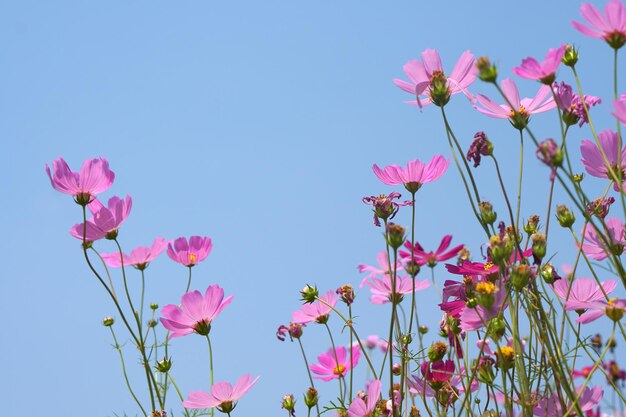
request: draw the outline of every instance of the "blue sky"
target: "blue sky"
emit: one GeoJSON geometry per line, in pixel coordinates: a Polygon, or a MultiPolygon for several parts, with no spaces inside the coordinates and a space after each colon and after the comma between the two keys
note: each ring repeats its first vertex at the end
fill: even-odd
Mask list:
{"type": "MultiPolygon", "coordinates": [[[[43,166],[61,155],[76,169],[88,157],[106,156],[116,174],[115,184],[104,196],[132,194],[134,210],[119,235],[124,249],[149,244],[156,235],[170,239],[197,234],[213,237],[214,249],[208,260],[194,270],[194,289],[218,283],[236,298],[213,325],[217,380],[234,381],[247,372],[262,378],[239,405],[235,415],[276,415],[282,394],[293,392],[298,398],[307,385],[297,346],[277,342],[274,331],[299,307],[298,292],[304,283],[316,283],[323,291],[362,280],[355,269],[358,263],[372,263],[383,242],[361,197],[393,191],[373,177],[371,164],[403,164],[412,159],[428,160],[437,153],[450,157],[437,108],[417,109],[402,103],[410,98],[392,84],[393,78],[403,78],[402,65],[429,47],[438,49],[448,72],[464,50],[492,57],[504,79],[525,56],[543,57],[548,49],[567,41],[580,46],[583,83],[594,94],[609,98],[612,50],[600,42],[579,36],[568,22],[579,18],[577,1],[375,2],[370,1],[314,2],[151,2],[25,1],[0,3],[0,138],[0,188],[4,197],[0,251],[3,255],[0,306],[5,325],[0,355],[4,360],[1,387],[5,415],[28,416],[40,411],[65,417],[135,415],[132,401],[123,387],[117,356],[100,318],[114,311],[81,259],[80,247],[67,231],[80,220],[80,210],[69,198],[52,190],[43,166]]],[[[478,258],[481,234],[472,219],[454,166],[440,180],[419,190],[418,241],[434,249],[444,234],[454,233],[454,242],[467,243],[478,258]]],[[[475,112],[464,98],[456,95],[447,109],[454,129],[466,147],[475,132],[484,129],[493,141],[510,189],[516,187],[517,133],[504,121],[489,119],[475,112]]],[[[189,336],[176,341],[173,347],[174,373],[184,392],[208,388],[208,360],[203,340],[189,336]]],[[[186,271],[163,256],[147,270],[148,302],[177,303],[185,287],[186,271]]],[[[523,216],[545,213],[548,171],[536,161],[528,145],[523,216]]],[[[357,308],[364,334],[382,332],[384,306],[370,306],[362,290],[357,308]]],[[[310,327],[303,341],[312,360],[329,345],[321,329],[310,327]]],[[[480,169],[476,175],[485,185],[481,191],[504,214],[492,170],[480,169]]],[[[554,228],[556,264],[568,262],[574,247],[562,230],[554,228]]],[[[554,114],[544,114],[531,121],[541,137],[558,136],[554,114]]],[[[421,296],[420,306],[435,328],[439,317],[432,292],[421,296]]],[[[599,124],[609,127],[608,100],[597,109],[599,124]]],[[[523,96],[535,95],[537,84],[517,79],[523,96]]],[[[496,95],[487,85],[474,84],[472,91],[496,95]]],[[[575,142],[590,135],[585,129],[573,133],[575,142]]],[[[132,348],[127,347],[127,362],[134,364],[132,348]]],[[[601,181],[589,180],[590,186],[600,189],[601,181]]],[[[567,201],[558,191],[556,202],[567,201]]],[[[446,277],[440,265],[436,276],[446,277]]],[[[397,218],[407,223],[407,212],[397,218]]],[[[102,251],[113,250],[105,241],[102,251]]]]}

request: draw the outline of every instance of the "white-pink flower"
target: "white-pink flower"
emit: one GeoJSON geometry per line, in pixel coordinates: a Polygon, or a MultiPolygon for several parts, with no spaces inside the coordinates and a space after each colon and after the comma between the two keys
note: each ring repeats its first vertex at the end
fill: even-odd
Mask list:
{"type": "Polygon", "coordinates": [[[226,413],[230,413],[235,407],[238,400],[258,381],[259,377],[253,379],[249,374],[242,377],[235,383],[234,388],[229,382],[218,382],[213,385],[210,392],[196,391],[190,393],[187,400],[183,401],[182,405],[186,408],[194,409],[211,408],[217,407],[219,411],[226,413]]]}

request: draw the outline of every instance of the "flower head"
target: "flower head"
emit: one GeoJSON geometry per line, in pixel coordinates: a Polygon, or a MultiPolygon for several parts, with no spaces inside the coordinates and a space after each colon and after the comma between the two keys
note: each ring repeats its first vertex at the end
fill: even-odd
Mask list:
{"type": "Polygon", "coordinates": [[[180,237],[173,242],[173,247],[171,241],[168,245],[167,253],[170,258],[176,262],[180,263],[185,266],[190,267],[194,266],[205,259],[210,254],[212,247],[212,242],[209,237],[193,236],[188,240],[184,237],[180,237]]]}
{"type": "Polygon", "coordinates": [[[462,54],[449,76],[446,76],[443,70],[439,53],[434,49],[427,49],[421,54],[422,62],[415,60],[410,61],[404,65],[403,70],[411,82],[395,79],[394,83],[403,90],[415,96],[416,100],[407,103],[421,107],[432,102],[438,106],[443,106],[448,102],[451,95],[462,92],[470,99],[471,95],[466,89],[475,81],[477,74],[477,69],[474,64],[474,56],[468,50],[462,54]]]}
{"type": "Polygon", "coordinates": [[[393,219],[397,213],[400,206],[405,206],[413,204],[409,201],[397,202],[393,200],[398,199],[402,196],[398,192],[393,192],[388,195],[381,194],[380,196],[363,197],[362,201],[366,204],[373,206],[374,218],[374,224],[378,227],[382,226],[379,219],[388,220],[393,219]]]}
{"type": "MultiPolygon", "coordinates": [[[[452,235],[445,235],[442,240],[437,250],[435,251],[426,252],[420,244],[416,241],[413,250],[413,258],[415,262],[421,266],[426,265],[433,268],[439,262],[446,261],[456,256],[463,247],[462,244],[454,247],[448,250],[452,239],[452,235]]],[[[411,258],[411,243],[407,241],[404,245],[408,252],[403,251],[399,251],[400,256],[405,262],[411,258]]]]}
{"type": "Polygon", "coordinates": [[[181,307],[172,304],[164,306],[161,311],[162,317],[160,320],[164,327],[172,332],[170,337],[178,337],[190,334],[195,333],[205,336],[209,334],[212,322],[232,300],[233,296],[230,296],[224,299],[224,290],[217,285],[212,285],[207,288],[204,296],[197,290],[188,292],[184,294],[181,300],[181,307]]]}
{"type": "Polygon", "coordinates": [[[443,156],[437,154],[427,165],[418,159],[408,162],[405,169],[398,165],[389,165],[382,169],[375,164],[373,166],[373,170],[376,176],[384,183],[388,185],[394,185],[403,184],[409,192],[414,193],[425,183],[431,182],[441,177],[448,167],[449,163],[443,156]]]}
{"type": "Polygon", "coordinates": [[[124,266],[133,266],[140,270],[144,269],[166,249],[167,243],[166,239],[159,237],[154,240],[154,241],[150,247],[139,246],[131,251],[130,255],[122,254],[121,260],[119,252],[108,253],[104,253],[101,255],[105,262],[110,267],[121,267],[123,262],[124,266]]]}
{"type": "MultiPolygon", "coordinates": [[[[569,409],[574,408],[569,400],[565,408],[567,409],[563,411],[559,397],[555,394],[552,395],[542,400],[534,407],[533,412],[534,415],[540,417],[559,417],[564,416],[566,410],[569,409]]],[[[604,392],[601,387],[597,386],[592,388],[586,387],[577,387],[576,390],[578,400],[577,402],[583,412],[590,410],[598,404],[602,398],[604,392]]]]}
{"type": "MultiPolygon", "coordinates": [[[[394,293],[392,290],[391,277],[388,275],[383,275],[382,278],[373,277],[364,283],[370,288],[371,294],[370,301],[374,304],[383,304],[392,301],[394,293]]],[[[409,294],[413,292],[413,288],[417,291],[430,287],[430,282],[426,280],[422,281],[415,280],[414,284],[412,278],[404,277],[397,275],[395,281],[395,302],[400,302],[405,294],[409,294]]]]}
{"type": "Polygon", "coordinates": [[[553,109],[556,105],[553,98],[547,96],[551,95],[551,87],[547,85],[542,85],[534,98],[528,98],[520,99],[518,90],[514,82],[507,78],[501,84],[503,92],[508,101],[506,104],[498,104],[482,94],[476,95],[476,100],[482,106],[474,105],[476,109],[487,116],[495,118],[509,119],[515,128],[522,129],[527,125],[530,115],[547,111],[553,109]]]}
{"type": "Polygon", "coordinates": [[[520,77],[533,80],[537,80],[544,84],[550,84],[554,81],[556,72],[565,53],[566,45],[561,45],[558,49],[551,48],[547,54],[544,61],[540,63],[534,57],[528,57],[523,60],[521,66],[513,68],[513,72],[520,77]]]}
{"type": "Polygon", "coordinates": [[[580,278],[575,280],[571,283],[564,279],[556,281],[553,285],[555,293],[565,302],[564,306],[565,310],[583,310],[589,308],[589,304],[597,301],[606,300],[606,295],[610,294],[616,287],[617,283],[613,280],[602,281],[599,286],[593,278],[580,278]]]}
{"type": "Polygon", "coordinates": [[[626,239],[624,235],[625,229],[624,225],[619,218],[610,218],[605,221],[606,227],[604,235],[609,244],[608,248],[603,239],[599,236],[594,228],[588,225],[585,230],[584,235],[584,242],[582,245],[583,252],[589,257],[596,260],[602,260],[607,258],[610,254],[614,254],[618,255],[622,253],[626,244],[626,239]]]}
{"type": "Polygon", "coordinates": [[[60,157],[52,163],[53,175],[48,165],[46,163],[46,171],[53,188],[62,193],[73,195],[78,204],[85,205],[91,202],[94,196],[104,191],[110,187],[114,181],[115,175],[109,168],[108,161],[104,158],[99,158],[87,159],[83,164],[79,172],[73,172],[63,158],[60,157]]]}
{"type": "Polygon", "coordinates": [[[94,198],[88,205],[89,209],[94,216],[86,221],[88,222],[74,225],[70,231],[71,235],[78,239],[92,242],[104,238],[113,239],[117,237],[117,233],[119,228],[129,215],[132,207],[132,199],[128,194],[124,200],[116,196],[109,199],[106,208],[98,199],[94,198]]]}
{"type": "MultiPolygon", "coordinates": [[[[360,273],[366,272],[367,274],[362,281],[359,286],[363,287],[369,278],[380,277],[387,275],[387,276],[391,273],[391,269],[388,258],[384,250],[378,253],[376,257],[377,263],[378,261],[378,266],[367,265],[363,264],[359,264],[357,268],[360,273]]],[[[403,267],[399,261],[397,261],[394,267],[396,272],[402,271],[403,267]]]]}
{"type": "Polygon", "coordinates": [[[590,309],[574,320],[579,323],[586,324],[595,320],[605,315],[615,322],[619,322],[624,316],[626,312],[626,299],[621,299],[613,298],[607,301],[602,300],[588,303],[587,306],[590,309]]]}
{"type": "Polygon", "coordinates": [[[328,320],[328,316],[338,301],[338,299],[334,292],[331,290],[320,297],[320,300],[310,303],[304,304],[301,309],[292,313],[292,319],[293,323],[304,324],[313,322],[324,323],[328,320]]]}
{"type": "Polygon", "coordinates": [[[617,133],[611,130],[605,130],[597,134],[602,150],[593,142],[588,140],[583,140],[581,144],[581,149],[582,161],[588,173],[593,176],[612,180],[616,191],[621,190],[616,181],[621,175],[622,185],[626,177],[626,146],[619,150],[618,147],[620,142],[617,133]],[[603,152],[609,162],[605,161],[603,152]],[[618,160],[620,164],[618,167],[618,160]]]}
{"type": "Polygon", "coordinates": [[[626,11],[623,4],[618,0],[611,0],[605,6],[604,15],[593,5],[589,3],[583,4],[580,9],[580,14],[587,22],[589,26],[583,24],[578,22],[572,21],[572,25],[580,32],[585,35],[591,37],[605,40],[612,48],[617,49],[621,48],[626,42],[626,11]]]}
{"type": "Polygon", "coordinates": [[[340,346],[335,349],[331,348],[325,353],[318,356],[318,360],[319,364],[314,364],[310,366],[311,371],[319,376],[313,377],[325,381],[329,381],[332,379],[337,379],[345,376],[349,370],[354,368],[358,363],[360,356],[360,351],[358,345],[356,344],[351,347],[351,353],[348,353],[347,348],[340,346]]]}
{"type": "Polygon", "coordinates": [[[239,379],[234,386],[227,382],[217,382],[211,388],[211,392],[197,391],[191,392],[187,400],[183,401],[182,405],[186,408],[194,409],[211,408],[217,407],[219,411],[226,413],[230,413],[235,407],[239,399],[245,395],[254,384],[258,381],[259,377],[253,378],[248,374],[239,379]]]}
{"type": "Polygon", "coordinates": [[[555,82],[552,87],[556,98],[556,103],[563,113],[563,121],[569,126],[578,123],[580,128],[584,124],[589,122],[587,113],[585,110],[586,106],[588,110],[592,107],[602,102],[601,98],[594,96],[584,95],[582,100],[578,94],[573,93],[572,87],[564,82],[558,83],[555,82]]]}
{"type": "Polygon", "coordinates": [[[371,417],[376,407],[380,397],[382,384],[380,380],[374,380],[369,383],[365,400],[359,397],[355,398],[350,405],[347,411],[349,417],[371,417]]]}
{"type": "Polygon", "coordinates": [[[625,94],[621,96],[620,100],[616,100],[613,102],[614,106],[614,112],[611,112],[621,123],[626,124],[626,94],[625,94]]]}

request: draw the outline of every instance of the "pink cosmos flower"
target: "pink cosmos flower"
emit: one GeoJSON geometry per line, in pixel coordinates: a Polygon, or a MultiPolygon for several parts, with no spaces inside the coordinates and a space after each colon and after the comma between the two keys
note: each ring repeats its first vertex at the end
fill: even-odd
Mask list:
{"type": "Polygon", "coordinates": [[[113,239],[117,237],[117,233],[119,228],[129,215],[132,207],[132,200],[128,194],[124,200],[116,196],[109,199],[106,208],[98,199],[94,198],[88,205],[89,209],[94,216],[86,221],[86,228],[84,223],[77,224],[72,227],[70,231],[71,235],[83,241],[83,234],[86,241],[92,242],[104,238],[113,239]]]}
{"type": "Polygon", "coordinates": [[[579,370],[572,370],[572,375],[574,378],[579,377],[587,378],[593,370],[595,366],[586,366],[579,370]]]}
{"type": "Polygon", "coordinates": [[[598,235],[593,227],[589,226],[585,229],[584,238],[584,242],[582,245],[583,252],[589,257],[596,260],[602,260],[607,258],[609,253],[615,251],[620,252],[626,245],[626,240],[624,234],[625,229],[622,221],[618,218],[610,218],[605,221],[606,229],[604,235],[613,247],[607,248],[602,240],[598,235]]]}
{"type": "Polygon", "coordinates": [[[82,205],[90,203],[95,195],[104,191],[110,187],[114,181],[115,175],[109,168],[108,161],[104,158],[87,159],[82,166],[80,172],[73,172],[63,158],[59,157],[57,160],[53,161],[52,166],[53,176],[48,165],[46,163],[46,171],[49,178],[54,189],[63,193],[73,195],[76,202],[82,205]]]}
{"type": "Polygon", "coordinates": [[[188,267],[193,267],[205,259],[210,254],[212,247],[212,242],[209,237],[193,236],[187,241],[186,237],[181,237],[175,240],[173,247],[171,242],[168,245],[167,253],[170,258],[176,262],[188,267]]]}
{"type": "Polygon", "coordinates": [[[621,122],[621,123],[626,124],[626,94],[625,94],[623,95],[622,95],[620,100],[617,100],[613,101],[614,107],[614,112],[610,113],[621,122]]]}
{"type": "Polygon", "coordinates": [[[313,377],[325,381],[329,381],[332,379],[337,379],[345,376],[349,370],[354,368],[358,363],[360,356],[360,352],[358,344],[351,346],[351,351],[352,361],[350,361],[350,355],[345,347],[338,347],[334,350],[331,348],[325,353],[318,356],[318,360],[319,364],[314,364],[310,366],[311,371],[319,376],[313,377]]]}
{"type": "Polygon", "coordinates": [[[604,15],[593,5],[589,3],[583,4],[580,9],[581,16],[587,21],[590,27],[578,22],[572,21],[572,24],[578,31],[587,36],[600,39],[604,39],[612,48],[617,49],[621,48],[626,42],[626,11],[623,4],[618,0],[611,0],[605,6],[604,15]]]}
{"type": "Polygon", "coordinates": [[[338,299],[334,292],[331,290],[319,298],[325,302],[317,301],[310,303],[304,304],[301,309],[292,313],[292,320],[294,323],[305,324],[313,322],[324,323],[328,320],[328,316],[332,310],[330,306],[334,307],[338,301],[338,299]]]}
{"type": "MultiPolygon", "coordinates": [[[[446,261],[456,256],[463,247],[464,245],[459,245],[449,250],[448,249],[452,239],[452,235],[445,235],[436,251],[425,252],[422,246],[416,241],[413,250],[414,261],[421,266],[426,264],[430,267],[436,266],[437,262],[441,262],[446,261]]],[[[411,243],[407,241],[404,246],[409,251],[407,252],[400,250],[399,253],[401,258],[406,262],[410,260],[411,256],[411,243]]]]}
{"type": "Polygon", "coordinates": [[[566,45],[561,45],[558,49],[551,48],[548,52],[544,61],[540,63],[534,57],[528,57],[523,60],[521,66],[513,68],[513,72],[519,77],[533,80],[537,80],[545,84],[550,84],[554,81],[556,72],[565,53],[566,45]]]}
{"type": "Polygon", "coordinates": [[[621,172],[622,181],[626,180],[626,146],[619,150],[619,139],[617,134],[611,130],[604,130],[598,134],[598,139],[608,161],[608,165],[605,161],[601,151],[594,142],[587,140],[581,141],[581,149],[582,161],[588,173],[593,176],[601,178],[606,178],[614,181],[614,187],[615,191],[619,191],[620,187],[615,183],[614,178],[610,171],[617,175],[621,172]],[[620,165],[618,168],[618,159],[620,159],[620,165]]]}
{"type": "Polygon", "coordinates": [[[353,400],[347,411],[349,417],[370,417],[376,408],[378,401],[380,397],[382,384],[380,380],[373,380],[368,384],[366,401],[358,397],[353,400]]]}
{"type": "Polygon", "coordinates": [[[418,159],[408,162],[405,169],[398,165],[391,165],[387,166],[383,169],[379,168],[375,163],[373,166],[373,170],[376,176],[384,183],[388,185],[395,185],[402,184],[412,193],[416,192],[425,183],[431,182],[441,177],[448,167],[449,163],[443,156],[437,154],[427,165],[418,159]]]}
{"type": "MultiPolygon", "coordinates": [[[[455,371],[455,366],[452,360],[442,360],[431,363],[427,361],[423,362],[420,368],[423,378],[416,375],[412,375],[413,380],[408,379],[407,382],[413,392],[421,396],[429,398],[437,397],[437,393],[444,387],[450,387],[460,395],[465,392],[465,385],[463,381],[465,377],[465,371],[462,367],[457,374],[455,371]]],[[[479,387],[478,382],[475,378],[470,385],[470,391],[476,391],[479,387]]],[[[451,403],[458,397],[451,395],[447,402],[451,403]]]]}
{"type": "Polygon", "coordinates": [[[501,86],[504,94],[508,101],[506,104],[498,104],[482,94],[478,94],[476,97],[477,102],[482,106],[474,105],[477,110],[490,117],[496,118],[509,119],[515,128],[522,129],[527,125],[530,115],[547,111],[553,109],[556,105],[551,95],[551,87],[548,85],[542,85],[534,98],[528,98],[520,99],[519,92],[515,84],[512,80],[507,78],[503,80],[501,86]],[[513,107],[509,106],[509,101],[513,107]]]}
{"type": "MultiPolygon", "coordinates": [[[[533,408],[533,415],[540,417],[561,417],[573,405],[568,401],[565,411],[563,410],[559,399],[557,395],[553,394],[539,402],[539,404],[533,408]]],[[[604,393],[602,388],[598,386],[592,388],[586,387],[584,389],[580,395],[578,403],[582,411],[585,412],[596,406],[602,398],[604,393]]],[[[580,393],[583,387],[577,387],[575,392],[580,393]]]]}
{"type": "MultiPolygon", "coordinates": [[[[139,246],[131,251],[130,255],[122,254],[124,266],[133,266],[140,270],[144,269],[166,249],[167,243],[166,239],[159,237],[154,240],[154,241],[150,247],[139,246]]],[[[105,262],[110,267],[121,267],[122,263],[118,252],[111,253],[104,253],[101,255],[105,262]]]]}
{"type": "Polygon", "coordinates": [[[473,97],[466,89],[475,81],[477,74],[477,70],[474,64],[474,56],[468,50],[462,54],[449,76],[445,77],[439,54],[435,49],[426,49],[421,55],[423,63],[417,60],[410,61],[404,65],[403,69],[410,82],[395,79],[394,83],[403,90],[415,96],[417,100],[408,102],[408,104],[418,105],[420,108],[434,101],[438,106],[445,105],[451,95],[462,92],[469,98],[473,97]]]}
{"type": "Polygon", "coordinates": [[[563,111],[563,119],[567,124],[568,126],[578,123],[580,127],[589,122],[587,113],[585,110],[585,105],[589,111],[592,107],[602,102],[601,98],[589,95],[584,95],[582,100],[578,94],[573,93],[572,87],[564,82],[558,83],[555,82],[552,87],[556,97],[557,106],[563,111]]]}
{"type": "Polygon", "coordinates": [[[233,296],[224,299],[224,290],[216,284],[208,287],[203,297],[202,293],[196,290],[188,292],[182,296],[181,303],[181,307],[172,304],[164,306],[161,311],[162,317],[160,320],[164,327],[172,332],[170,338],[178,337],[190,334],[194,332],[203,336],[207,336],[211,329],[211,323],[232,300],[233,296]]]}
{"type": "Polygon", "coordinates": [[[626,299],[618,299],[614,298],[608,301],[598,301],[592,302],[587,305],[589,310],[578,317],[575,321],[582,324],[587,324],[605,315],[609,316],[613,321],[619,322],[626,312],[626,299]]]}
{"type": "MultiPolygon", "coordinates": [[[[377,262],[378,266],[367,265],[363,264],[359,264],[357,267],[358,271],[361,273],[367,272],[367,274],[358,286],[362,288],[366,283],[368,279],[372,278],[387,276],[391,273],[391,270],[386,252],[383,250],[378,253],[376,257],[377,262]]],[[[396,261],[395,270],[397,272],[403,271],[404,269],[400,261],[396,261]]]]}
{"type": "MultiPolygon", "coordinates": [[[[364,283],[370,288],[371,294],[370,301],[375,304],[383,304],[391,301],[393,295],[392,290],[391,277],[388,275],[384,275],[380,278],[373,277],[364,283]]],[[[409,294],[413,292],[413,285],[412,278],[404,277],[398,275],[396,278],[395,287],[396,302],[401,302],[405,294],[409,294]]],[[[420,281],[416,279],[415,282],[415,291],[423,290],[430,286],[430,282],[426,280],[420,281]]]]}
{"type": "Polygon", "coordinates": [[[562,279],[554,282],[553,287],[556,294],[565,302],[564,306],[565,310],[583,310],[589,308],[589,303],[608,299],[604,294],[609,294],[617,287],[617,282],[613,280],[602,281],[599,286],[593,278],[580,278],[573,281],[570,289],[570,283],[566,280],[562,279]]]}
{"type": "Polygon", "coordinates": [[[189,399],[182,402],[183,407],[193,409],[212,408],[217,407],[219,411],[226,413],[230,413],[235,407],[238,400],[245,395],[254,384],[258,381],[259,377],[253,378],[248,374],[239,379],[236,383],[234,387],[228,382],[217,382],[211,388],[211,392],[198,391],[190,392],[189,399]]]}

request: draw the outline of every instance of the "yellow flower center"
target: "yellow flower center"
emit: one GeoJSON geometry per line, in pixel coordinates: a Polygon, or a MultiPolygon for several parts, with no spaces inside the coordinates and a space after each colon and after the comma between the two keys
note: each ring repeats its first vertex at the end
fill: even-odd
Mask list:
{"type": "Polygon", "coordinates": [[[512,347],[508,346],[504,346],[499,349],[499,352],[501,356],[504,360],[512,360],[514,355],[514,352],[512,347]]]}
{"type": "Polygon", "coordinates": [[[189,262],[190,264],[194,264],[196,260],[196,255],[192,253],[190,254],[189,255],[189,262]]]}
{"type": "Polygon", "coordinates": [[[339,376],[343,376],[343,372],[345,371],[345,366],[343,365],[338,365],[338,366],[334,368],[333,372],[334,374],[339,376]]]}
{"type": "Polygon", "coordinates": [[[476,292],[483,295],[489,295],[494,294],[497,290],[496,286],[493,283],[489,282],[481,282],[476,285],[476,292]]]}
{"type": "Polygon", "coordinates": [[[488,271],[495,265],[492,263],[486,263],[484,266],[484,270],[487,271],[488,271]]]}

